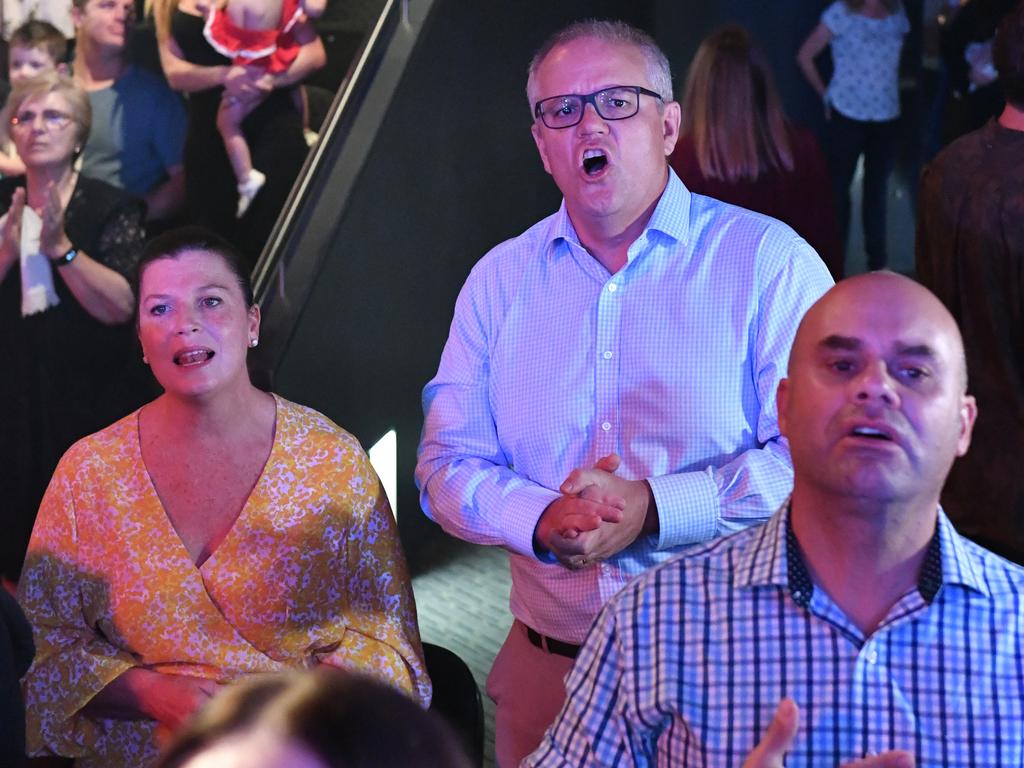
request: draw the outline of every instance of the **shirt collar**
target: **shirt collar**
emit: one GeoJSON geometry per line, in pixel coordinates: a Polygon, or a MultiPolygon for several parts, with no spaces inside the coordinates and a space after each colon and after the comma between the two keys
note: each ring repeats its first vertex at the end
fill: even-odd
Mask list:
{"type": "MultiPolygon", "coordinates": [[[[746,542],[737,562],[735,585],[739,588],[763,585],[776,585],[787,589],[795,603],[806,607],[813,594],[813,583],[790,523],[790,503],[788,499],[783,506],[746,542]]],[[[936,531],[929,544],[918,580],[918,589],[924,601],[931,603],[944,585],[959,585],[989,596],[990,592],[973,558],[969,556],[965,543],[940,508],[936,531]]]]}
{"type": "Polygon", "coordinates": [[[976,557],[970,555],[967,542],[955,529],[951,521],[940,508],[939,512],[937,534],[941,559],[939,576],[940,584],[955,584],[979,592],[987,597],[991,595],[991,591],[985,579],[976,557]]]}
{"type": "MultiPolygon", "coordinates": [[[[691,194],[670,166],[668,170],[669,177],[665,188],[644,230],[645,234],[655,230],[679,242],[686,242],[689,229],[691,194]]],[[[551,218],[545,239],[547,253],[551,254],[555,253],[554,245],[560,240],[565,240],[582,247],[574,227],[571,221],[563,198],[562,202],[556,214],[551,218]]]]}

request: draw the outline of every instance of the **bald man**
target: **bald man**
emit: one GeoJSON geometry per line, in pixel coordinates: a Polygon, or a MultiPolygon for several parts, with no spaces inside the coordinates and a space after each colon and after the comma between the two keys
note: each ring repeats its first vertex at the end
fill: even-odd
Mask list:
{"type": "Polygon", "coordinates": [[[526,766],[710,766],[764,768],[808,766],[999,766],[1024,764],[1024,631],[1021,604],[1024,570],[959,536],[939,507],[939,494],[954,459],[967,451],[977,408],[968,391],[962,341],[952,316],[930,292],[905,277],[875,272],[840,282],[810,309],[798,329],[789,362],[789,375],[778,387],[780,427],[790,444],[795,475],[791,498],[765,525],[727,537],[665,563],[631,583],[602,611],[567,681],[567,704],[526,766]]]}

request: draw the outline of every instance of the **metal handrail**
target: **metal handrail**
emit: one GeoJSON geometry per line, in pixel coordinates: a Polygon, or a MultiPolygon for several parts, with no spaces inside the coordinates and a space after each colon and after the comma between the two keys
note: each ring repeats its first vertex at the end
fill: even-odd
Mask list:
{"type": "Polygon", "coordinates": [[[381,54],[385,32],[393,28],[400,11],[397,0],[387,0],[375,25],[361,47],[334,98],[320,131],[319,139],[309,154],[262,251],[253,272],[253,285],[257,303],[262,304],[272,286],[275,272],[282,266],[288,239],[293,232],[301,210],[323,172],[323,161],[334,141],[343,141],[343,119],[351,108],[355,107],[356,96],[366,93],[365,79],[371,77],[381,54]]]}
{"type": "MultiPolygon", "coordinates": [[[[398,84],[419,33],[418,26],[409,22],[408,0],[388,0],[333,101],[316,146],[311,151],[262,252],[253,274],[254,292],[263,314],[260,345],[250,356],[250,367],[259,386],[272,387],[274,374],[290,342],[298,317],[308,298],[319,270],[331,247],[338,224],[398,84]]],[[[417,0],[425,19],[433,0],[417,0]]]]}

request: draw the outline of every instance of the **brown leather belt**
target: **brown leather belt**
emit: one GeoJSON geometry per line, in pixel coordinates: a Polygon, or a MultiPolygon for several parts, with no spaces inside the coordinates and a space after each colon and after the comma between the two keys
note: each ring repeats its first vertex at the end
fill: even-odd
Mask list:
{"type": "Polygon", "coordinates": [[[576,658],[580,650],[581,646],[553,639],[541,634],[530,627],[526,626],[526,631],[529,641],[536,647],[551,653],[572,659],[576,658]]]}

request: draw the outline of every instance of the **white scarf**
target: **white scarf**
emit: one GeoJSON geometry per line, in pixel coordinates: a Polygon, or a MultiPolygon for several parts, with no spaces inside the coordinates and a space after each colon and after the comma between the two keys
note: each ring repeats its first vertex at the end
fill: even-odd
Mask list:
{"type": "MultiPolygon", "coordinates": [[[[49,258],[40,252],[41,217],[27,205],[23,207],[21,226],[20,257],[21,289],[22,296],[21,313],[23,317],[44,311],[60,303],[54,285],[53,267],[49,258]]],[[[7,214],[0,218],[0,230],[7,218],[7,214]]]]}

